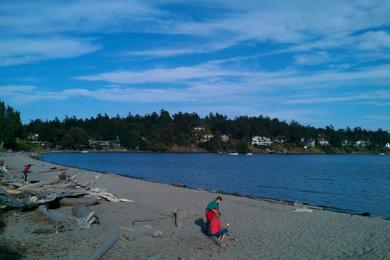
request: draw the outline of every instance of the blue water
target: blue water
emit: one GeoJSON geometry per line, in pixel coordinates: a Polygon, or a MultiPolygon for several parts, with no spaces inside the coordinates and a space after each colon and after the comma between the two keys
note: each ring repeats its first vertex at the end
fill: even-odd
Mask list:
{"type": "Polygon", "coordinates": [[[42,155],[45,161],[76,167],[140,178],[165,183],[177,183],[184,184],[190,187],[207,189],[253,196],[298,202],[338,209],[353,213],[369,212],[369,214],[390,218],[390,156],[360,155],[259,155],[247,156],[243,155],[235,156],[215,154],[180,153],[50,153],[42,155]]]}

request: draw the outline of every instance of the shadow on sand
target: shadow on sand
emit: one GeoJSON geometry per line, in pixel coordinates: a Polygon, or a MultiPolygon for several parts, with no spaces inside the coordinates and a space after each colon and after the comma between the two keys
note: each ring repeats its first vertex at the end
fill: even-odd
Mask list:
{"type": "Polygon", "coordinates": [[[194,223],[199,226],[200,226],[201,230],[201,231],[205,236],[209,237],[208,228],[208,226],[206,222],[201,218],[200,218],[198,219],[194,222],[194,223]]]}

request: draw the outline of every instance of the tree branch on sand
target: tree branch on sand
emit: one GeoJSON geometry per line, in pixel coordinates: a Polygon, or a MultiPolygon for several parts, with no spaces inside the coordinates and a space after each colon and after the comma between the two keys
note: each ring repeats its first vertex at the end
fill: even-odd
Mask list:
{"type": "MultiPolygon", "coordinates": [[[[102,200],[113,202],[134,202],[127,199],[121,199],[101,188],[94,187],[95,182],[83,184],[75,180],[75,175],[69,174],[67,169],[61,169],[58,175],[54,178],[49,179],[29,184],[22,184],[14,182],[5,181],[0,177],[0,211],[13,209],[30,210],[38,208],[41,214],[55,227],[54,231],[62,231],[76,229],[83,229],[90,228],[93,223],[99,223],[99,220],[95,212],[89,210],[87,206],[95,204],[102,200]],[[72,210],[73,216],[57,212],[49,209],[52,205],[59,206],[73,206],[72,210]]],[[[45,233],[53,231],[53,229],[49,228],[44,230],[40,229],[34,230],[32,232],[45,233]]]]}

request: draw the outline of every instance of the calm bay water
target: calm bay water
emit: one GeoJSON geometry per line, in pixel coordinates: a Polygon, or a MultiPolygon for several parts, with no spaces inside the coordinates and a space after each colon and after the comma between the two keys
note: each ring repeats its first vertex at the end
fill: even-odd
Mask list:
{"type": "Polygon", "coordinates": [[[177,183],[184,184],[190,187],[227,192],[237,192],[241,194],[304,203],[329,207],[355,213],[369,212],[369,214],[390,218],[390,156],[360,155],[257,155],[249,156],[243,155],[235,156],[215,154],[180,153],[49,153],[43,155],[43,160],[64,165],[140,178],[165,183],[177,183]]]}

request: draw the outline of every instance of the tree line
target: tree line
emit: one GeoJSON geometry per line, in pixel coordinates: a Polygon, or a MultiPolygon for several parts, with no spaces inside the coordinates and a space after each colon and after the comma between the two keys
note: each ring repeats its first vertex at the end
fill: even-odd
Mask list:
{"type": "MultiPolygon", "coordinates": [[[[381,129],[374,131],[363,129],[359,127],[342,129],[335,129],[332,125],[321,128],[303,125],[295,121],[288,122],[264,116],[239,116],[233,119],[218,113],[211,113],[204,117],[200,117],[197,113],[185,113],[179,112],[171,115],[168,111],[162,109],[159,113],[155,112],[143,115],[134,115],[130,113],[125,117],[118,116],[110,117],[106,114],[98,114],[97,116],[84,119],[80,119],[76,117],[66,117],[62,120],[57,119],[47,120],[35,119],[24,125],[20,124],[20,113],[0,101],[0,140],[3,147],[8,148],[18,148],[17,140],[31,140],[44,142],[51,148],[74,149],[78,150],[91,148],[90,140],[119,140],[121,147],[131,150],[166,151],[177,149],[201,149],[213,152],[221,151],[226,152],[234,151],[247,152],[254,148],[250,144],[252,136],[263,136],[268,137],[272,140],[284,140],[280,143],[275,142],[269,149],[290,149],[303,146],[304,140],[326,140],[330,144],[320,149],[331,152],[351,152],[361,149],[353,145],[358,141],[365,141],[364,151],[385,151],[385,145],[390,142],[390,133],[381,129]]],[[[19,148],[24,147],[27,143],[19,142],[19,148]]]]}
{"type": "Polygon", "coordinates": [[[22,125],[19,112],[14,110],[12,107],[8,106],[3,102],[0,102],[0,147],[13,148],[17,147],[16,141],[18,137],[21,137],[23,128],[22,125]]]}
{"type": "Polygon", "coordinates": [[[323,139],[328,141],[330,145],[322,149],[341,148],[347,149],[360,140],[365,141],[367,145],[365,149],[381,151],[390,140],[390,133],[381,129],[374,131],[366,130],[359,127],[354,128],[336,129],[331,125],[324,128],[317,128],[310,126],[305,126],[295,121],[288,122],[260,115],[256,117],[240,116],[230,120],[226,115],[212,113],[202,118],[196,113],[185,113],[179,112],[172,115],[166,110],[162,110],[158,113],[154,112],[143,116],[129,114],[124,117],[117,116],[111,117],[103,113],[87,119],[79,119],[75,117],[67,117],[62,121],[58,119],[43,121],[39,119],[32,121],[23,127],[26,133],[38,133],[40,139],[49,142],[53,147],[57,145],[67,149],[77,149],[81,147],[88,147],[90,139],[97,140],[119,140],[122,147],[132,150],[141,150],[162,151],[171,150],[173,146],[202,148],[208,151],[239,151],[244,152],[250,149],[250,141],[253,136],[264,136],[273,139],[280,139],[284,141],[279,145],[285,148],[303,145],[303,140],[318,140],[323,139]],[[229,137],[224,142],[222,136],[229,137]],[[205,141],[204,136],[208,137],[205,141]]]}

